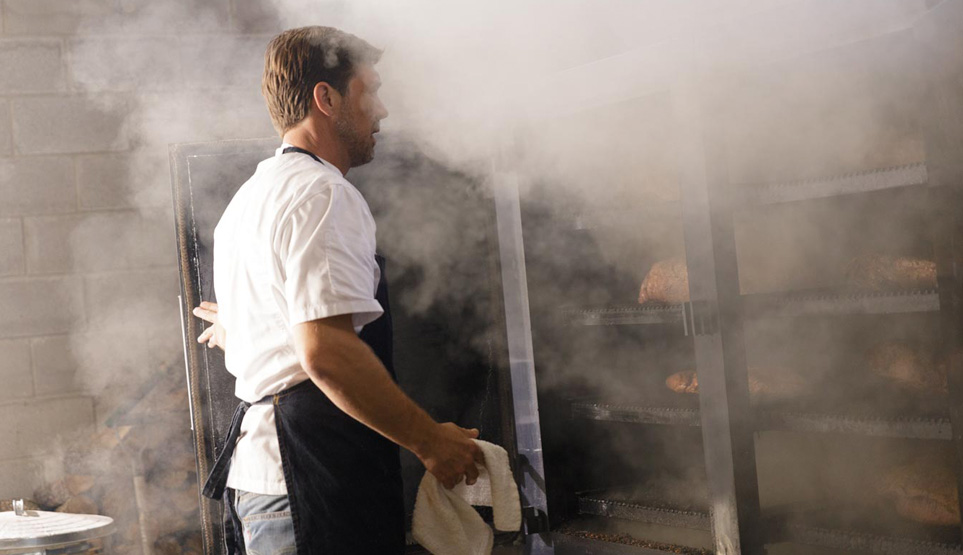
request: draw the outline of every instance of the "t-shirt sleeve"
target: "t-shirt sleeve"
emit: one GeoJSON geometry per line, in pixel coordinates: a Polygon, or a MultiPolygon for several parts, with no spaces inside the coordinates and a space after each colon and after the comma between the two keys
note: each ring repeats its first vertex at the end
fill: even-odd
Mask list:
{"type": "Polygon", "coordinates": [[[384,311],[375,298],[377,267],[374,250],[375,242],[373,224],[360,199],[356,199],[340,185],[335,184],[304,200],[280,223],[278,251],[284,274],[284,291],[287,304],[290,326],[318,319],[352,313],[354,326],[358,328],[377,319],[384,311]]]}

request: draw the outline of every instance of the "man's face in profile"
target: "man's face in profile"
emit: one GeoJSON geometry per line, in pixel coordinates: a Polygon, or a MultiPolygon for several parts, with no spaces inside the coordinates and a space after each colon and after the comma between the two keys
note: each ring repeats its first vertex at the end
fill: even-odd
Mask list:
{"type": "Polygon", "coordinates": [[[346,95],[343,100],[336,124],[337,133],[347,148],[350,158],[351,167],[358,167],[373,160],[376,141],[374,136],[380,129],[380,121],[387,117],[388,113],[378,96],[378,91],[381,85],[380,77],[371,64],[361,64],[355,68],[354,74],[349,81],[346,95]]]}

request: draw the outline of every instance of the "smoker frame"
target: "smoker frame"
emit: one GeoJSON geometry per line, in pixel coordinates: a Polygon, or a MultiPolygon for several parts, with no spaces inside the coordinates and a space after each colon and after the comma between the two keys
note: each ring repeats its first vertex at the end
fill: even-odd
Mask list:
{"type": "MultiPolygon", "coordinates": [[[[770,184],[748,191],[728,182],[721,124],[715,119],[717,97],[707,98],[696,93],[722,84],[687,68],[670,78],[672,98],[681,129],[682,207],[691,302],[665,308],[565,309],[562,314],[574,325],[681,325],[693,337],[700,376],[699,410],[610,404],[583,400],[572,401],[572,418],[651,425],[701,426],[712,510],[713,539],[717,553],[764,553],[766,543],[787,540],[831,548],[867,550],[876,553],[958,553],[962,547],[860,534],[856,532],[792,525],[781,515],[762,515],[759,506],[753,433],[758,430],[785,430],[953,441],[957,454],[957,473],[963,493],[963,246],[963,216],[963,88],[959,70],[963,42],[957,37],[963,21],[963,5],[943,1],[908,28],[887,35],[894,40],[911,42],[915,62],[931,70],[914,76],[931,96],[923,112],[927,162],[801,182],[770,184]],[[793,317],[806,315],[915,313],[940,312],[943,351],[948,355],[951,410],[948,418],[872,418],[836,414],[775,412],[750,408],[742,328],[745,321],[763,316],[793,317]],[[834,291],[778,295],[740,295],[733,225],[734,211],[754,206],[872,192],[914,186],[929,195],[938,209],[930,230],[936,249],[939,289],[900,294],[847,294],[834,291]]],[[[659,509],[579,496],[579,503],[592,506],[584,512],[660,523],[667,518],[659,509]]],[[[587,552],[649,552],[621,546],[558,538],[559,544],[584,544],[587,552]]],[[[578,229],[585,228],[580,214],[573,225],[578,229]]],[[[650,93],[641,85],[634,96],[650,93]]],[[[620,90],[615,101],[631,96],[620,90]]]]}

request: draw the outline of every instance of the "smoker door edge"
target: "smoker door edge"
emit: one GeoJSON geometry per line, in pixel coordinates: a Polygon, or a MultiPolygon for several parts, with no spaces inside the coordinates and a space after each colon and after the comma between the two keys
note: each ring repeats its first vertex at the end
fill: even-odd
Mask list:
{"type": "MultiPolygon", "coordinates": [[[[191,421],[191,429],[198,480],[209,472],[208,460],[212,460],[214,453],[213,425],[201,385],[202,375],[202,354],[193,340],[200,332],[196,319],[189,317],[192,307],[199,303],[199,288],[195,253],[193,247],[193,222],[189,174],[186,150],[179,145],[169,145],[169,151],[173,202],[180,284],[179,300],[191,421]]],[[[202,497],[198,487],[199,514],[205,555],[223,554],[223,531],[218,523],[222,520],[222,514],[216,502],[202,497]]]]}
{"type": "MultiPolygon", "coordinates": [[[[190,170],[190,158],[200,156],[213,156],[237,152],[258,152],[276,147],[278,140],[273,138],[211,141],[207,142],[169,144],[168,148],[180,286],[179,301],[191,418],[191,430],[199,486],[206,477],[216,454],[214,422],[210,404],[209,390],[205,387],[207,379],[207,348],[194,340],[203,330],[202,322],[191,314],[191,310],[201,302],[200,280],[195,238],[193,194],[190,170]]],[[[226,553],[224,539],[224,517],[221,502],[202,497],[198,486],[198,495],[203,543],[206,555],[221,555],[226,553]]]]}
{"type": "Polygon", "coordinates": [[[527,541],[545,549],[536,549],[531,553],[552,553],[548,536],[548,515],[534,363],[520,205],[517,177],[502,172],[494,177],[494,190],[499,249],[502,276],[506,325],[518,457],[516,468],[520,469],[518,477],[523,508],[524,534],[544,534],[544,541],[531,536],[527,541]]]}

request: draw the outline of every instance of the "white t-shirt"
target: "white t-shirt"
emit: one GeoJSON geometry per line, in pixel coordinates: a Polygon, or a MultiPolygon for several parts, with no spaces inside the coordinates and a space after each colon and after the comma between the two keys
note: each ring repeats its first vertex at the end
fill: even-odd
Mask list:
{"type": "MultiPolygon", "coordinates": [[[[281,154],[284,144],[272,158],[262,161],[253,176],[242,185],[229,204],[214,231],[214,286],[219,308],[219,318],[227,333],[226,368],[236,379],[236,397],[251,403],[309,379],[300,365],[294,349],[292,330],[296,324],[331,316],[352,314],[356,332],[384,312],[375,298],[380,272],[375,259],[375,223],[365,200],[336,167],[301,153],[281,154]]],[[[266,495],[286,495],[272,405],[252,405],[243,420],[227,483],[228,487],[266,495]]]]}

